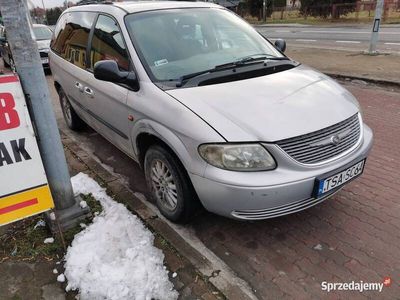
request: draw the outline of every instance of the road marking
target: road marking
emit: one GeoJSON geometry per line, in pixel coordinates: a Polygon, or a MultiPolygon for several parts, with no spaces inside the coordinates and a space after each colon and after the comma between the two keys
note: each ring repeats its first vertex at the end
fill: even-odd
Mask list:
{"type": "Polygon", "coordinates": [[[400,43],[388,42],[383,43],[386,45],[396,45],[400,46],[400,43]]]}
{"type": "MultiPolygon", "coordinates": [[[[316,30],[305,30],[300,32],[307,33],[327,33],[344,34],[371,34],[371,32],[369,31],[328,31],[320,30],[322,31],[316,30]]],[[[380,34],[390,34],[397,35],[400,33],[398,32],[388,32],[380,31],[380,34]]]]}
{"type": "Polygon", "coordinates": [[[347,43],[358,44],[362,42],[358,41],[334,41],[337,43],[347,43]]]}
{"type": "Polygon", "coordinates": [[[305,42],[315,42],[318,40],[306,39],[296,39],[296,41],[305,42]]]}

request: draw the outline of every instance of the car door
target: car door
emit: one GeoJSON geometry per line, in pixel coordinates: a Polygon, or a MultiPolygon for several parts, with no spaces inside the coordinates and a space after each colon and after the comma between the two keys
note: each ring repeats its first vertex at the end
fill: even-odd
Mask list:
{"type": "MultiPolygon", "coordinates": [[[[84,83],[84,94],[86,98],[86,103],[92,117],[96,119],[95,129],[118,147],[127,153],[132,153],[132,146],[129,140],[129,123],[126,103],[127,101],[128,89],[124,86],[113,83],[95,79],[93,73],[89,75],[84,83]]],[[[92,72],[96,62],[103,60],[115,60],[121,70],[128,71],[131,67],[126,45],[117,22],[115,19],[107,15],[99,14],[94,29],[91,41],[90,54],[89,56],[90,64],[89,68],[92,72]]]]}
{"type": "Polygon", "coordinates": [[[51,50],[59,56],[51,60],[51,66],[57,75],[59,81],[64,91],[67,95],[73,107],[84,120],[90,124],[91,120],[88,115],[87,110],[87,106],[83,82],[85,82],[87,77],[91,75],[87,70],[87,59],[86,54],[89,41],[90,32],[95,20],[97,14],[93,12],[71,12],[63,15],[58,22],[55,31],[53,40],[51,43],[51,50]]]}

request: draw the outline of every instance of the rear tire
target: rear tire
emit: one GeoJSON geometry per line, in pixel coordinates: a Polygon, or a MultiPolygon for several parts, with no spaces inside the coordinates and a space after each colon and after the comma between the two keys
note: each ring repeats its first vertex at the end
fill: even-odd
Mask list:
{"type": "Polygon", "coordinates": [[[154,145],[149,148],[145,155],[144,167],[146,182],[150,191],[151,197],[155,202],[161,213],[168,219],[174,222],[178,222],[183,223],[188,221],[192,217],[199,206],[199,201],[185,169],[177,158],[162,146],[154,145]]]}
{"type": "Polygon", "coordinates": [[[15,64],[13,58],[10,58],[9,62],[10,61],[9,67],[11,70],[11,71],[15,72],[16,71],[15,64]]]}
{"type": "Polygon", "coordinates": [[[4,58],[4,55],[3,57],[3,63],[4,67],[9,68],[10,66],[6,61],[4,58]]]}
{"type": "Polygon", "coordinates": [[[60,103],[65,121],[67,125],[71,130],[78,131],[84,128],[85,124],[83,120],[79,117],[71,105],[71,104],[68,98],[62,88],[61,87],[58,91],[60,103]]]}

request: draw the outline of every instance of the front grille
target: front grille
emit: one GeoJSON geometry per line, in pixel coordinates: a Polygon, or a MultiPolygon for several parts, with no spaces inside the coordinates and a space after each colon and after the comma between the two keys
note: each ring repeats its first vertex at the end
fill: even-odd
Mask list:
{"type": "Polygon", "coordinates": [[[351,148],[358,142],[361,132],[361,126],[358,114],[356,114],[351,117],[341,122],[323,129],[304,135],[279,141],[278,140],[277,145],[298,162],[306,164],[316,164],[338,156],[351,148]],[[337,135],[342,138],[336,145],[331,143],[331,138],[337,135]]]}

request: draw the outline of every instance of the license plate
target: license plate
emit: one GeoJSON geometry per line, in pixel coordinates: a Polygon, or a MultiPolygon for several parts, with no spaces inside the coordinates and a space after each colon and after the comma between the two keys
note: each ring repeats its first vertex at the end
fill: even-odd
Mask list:
{"type": "Polygon", "coordinates": [[[361,175],[363,171],[365,163],[365,159],[356,164],[344,170],[339,172],[336,174],[321,180],[317,180],[317,186],[318,188],[317,193],[317,197],[320,197],[325,194],[332,190],[337,188],[343,185],[347,182],[361,175]]]}
{"type": "Polygon", "coordinates": [[[48,58],[42,58],[42,60],[41,60],[43,64],[48,63],[49,59],[48,61],[48,58]]]}

